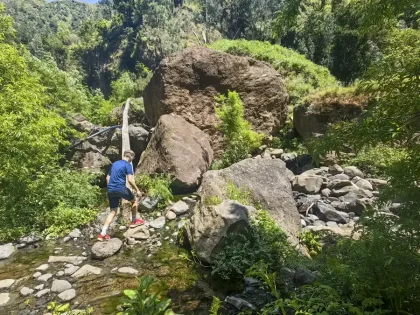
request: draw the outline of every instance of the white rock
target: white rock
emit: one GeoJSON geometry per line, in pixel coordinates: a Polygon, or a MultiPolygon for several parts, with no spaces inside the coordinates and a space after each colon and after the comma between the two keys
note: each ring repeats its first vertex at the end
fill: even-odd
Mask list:
{"type": "Polygon", "coordinates": [[[20,291],[20,294],[24,297],[25,297],[33,293],[34,291],[34,290],[27,287],[23,287],[20,291]]]}
{"type": "Polygon", "coordinates": [[[8,244],[0,245],[0,260],[6,259],[10,257],[15,251],[16,249],[14,245],[10,243],[8,244]]]}
{"type": "Polygon", "coordinates": [[[56,274],[57,277],[62,277],[64,275],[64,271],[58,271],[56,274]]]}
{"type": "Polygon", "coordinates": [[[67,236],[74,238],[80,238],[82,234],[80,230],[79,229],[75,229],[67,236]]]}
{"type": "Polygon", "coordinates": [[[43,274],[41,272],[37,272],[33,274],[33,278],[37,278],[41,276],[43,274]]]}
{"type": "Polygon", "coordinates": [[[180,200],[170,207],[170,210],[174,212],[177,215],[181,215],[188,212],[189,211],[189,207],[187,203],[181,200],[180,200]]]}
{"type": "Polygon", "coordinates": [[[165,219],[172,220],[176,219],[177,216],[173,211],[169,210],[166,214],[165,216],[167,218],[165,219]]]}
{"type": "Polygon", "coordinates": [[[44,264],[35,269],[38,271],[46,271],[49,267],[49,265],[48,264],[44,264]]]}
{"type": "Polygon", "coordinates": [[[45,286],[45,284],[41,284],[37,286],[34,288],[34,289],[38,291],[43,290],[45,286]]]}
{"type": "Polygon", "coordinates": [[[3,280],[0,280],[0,289],[5,289],[9,288],[14,284],[16,280],[12,279],[7,279],[3,280]]]}
{"type": "Polygon", "coordinates": [[[150,225],[152,228],[159,229],[163,228],[166,222],[165,217],[162,216],[158,218],[151,222],[150,221],[150,225]]]}
{"type": "Polygon", "coordinates": [[[139,273],[138,270],[135,269],[130,267],[121,267],[123,268],[119,268],[118,271],[119,273],[133,275],[137,275],[139,273]]]}
{"type": "Polygon", "coordinates": [[[50,278],[52,278],[53,275],[51,274],[45,274],[37,278],[38,282],[39,281],[47,282],[50,278]]]}
{"type": "Polygon", "coordinates": [[[4,305],[8,303],[10,299],[10,294],[8,293],[0,293],[0,306],[4,305]]]}
{"type": "Polygon", "coordinates": [[[65,302],[71,301],[71,300],[75,298],[76,294],[76,291],[74,289],[70,289],[63,292],[58,295],[59,299],[65,302]]]}
{"type": "Polygon", "coordinates": [[[128,228],[125,226],[120,226],[119,229],[120,231],[124,231],[128,228]]]}
{"type": "Polygon", "coordinates": [[[62,262],[66,263],[70,263],[74,265],[79,265],[88,258],[81,256],[50,256],[48,262],[51,263],[58,263],[62,262]]]}
{"type": "Polygon", "coordinates": [[[68,281],[64,280],[54,280],[52,284],[51,291],[56,293],[60,293],[64,291],[68,290],[72,288],[72,286],[68,281]]]}
{"type": "Polygon", "coordinates": [[[66,268],[64,271],[64,275],[71,275],[75,273],[76,271],[80,269],[80,267],[72,265],[71,266],[66,268]]]}
{"type": "Polygon", "coordinates": [[[40,298],[45,295],[49,293],[50,291],[50,289],[46,289],[42,290],[36,293],[35,296],[35,297],[40,298]]]}
{"type": "Polygon", "coordinates": [[[93,275],[99,275],[102,271],[102,269],[100,268],[89,265],[85,265],[82,267],[72,275],[72,277],[77,278],[86,277],[84,276],[93,275]]]}

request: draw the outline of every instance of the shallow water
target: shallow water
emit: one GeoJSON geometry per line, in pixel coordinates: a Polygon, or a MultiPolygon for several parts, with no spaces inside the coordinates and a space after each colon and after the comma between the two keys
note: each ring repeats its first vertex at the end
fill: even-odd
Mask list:
{"type": "MultiPolygon", "coordinates": [[[[103,261],[92,260],[90,257],[83,263],[104,269],[100,275],[86,277],[77,281],[69,276],[58,277],[71,282],[77,294],[76,298],[70,302],[74,308],[83,309],[89,306],[94,307],[94,314],[117,314],[116,307],[122,302],[122,292],[126,289],[133,289],[137,287],[138,281],[136,277],[118,274],[110,271],[117,267],[131,267],[139,270],[140,276],[147,274],[155,277],[154,290],[160,291],[167,297],[172,299],[172,307],[175,312],[181,314],[207,314],[214,294],[222,298],[232,290],[211,277],[208,269],[186,259],[185,250],[167,242],[155,253],[151,256],[147,253],[148,249],[140,245],[130,249],[123,247],[118,254],[103,261]],[[184,252],[183,258],[179,255],[184,252]]],[[[21,314],[22,310],[40,310],[35,314],[41,314],[45,312],[47,302],[58,301],[57,296],[51,293],[41,298],[29,297],[21,297],[19,291],[24,286],[32,288],[41,283],[32,277],[38,266],[47,263],[49,256],[79,256],[84,252],[89,253],[89,249],[95,242],[80,240],[64,244],[54,241],[41,244],[40,248],[19,250],[12,258],[0,262],[0,280],[7,279],[19,279],[18,285],[15,283],[11,289],[1,292],[12,292],[11,300],[4,308],[0,307],[0,315],[7,314],[13,315],[21,314]],[[54,254],[55,248],[62,248],[58,254],[54,254]]],[[[50,273],[54,275],[59,271],[64,269],[65,262],[57,264],[50,264],[50,268],[43,273],[50,273]]],[[[50,288],[54,277],[48,281],[46,287],[50,288]]]]}

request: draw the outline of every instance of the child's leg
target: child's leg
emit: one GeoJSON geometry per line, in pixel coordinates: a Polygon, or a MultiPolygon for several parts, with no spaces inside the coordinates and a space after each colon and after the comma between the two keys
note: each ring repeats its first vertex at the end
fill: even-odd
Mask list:
{"type": "Polygon", "coordinates": [[[104,226],[101,232],[101,235],[104,236],[106,235],[108,227],[109,227],[112,222],[113,219],[117,212],[118,208],[112,208],[109,215],[108,216],[104,224],[104,226]]]}

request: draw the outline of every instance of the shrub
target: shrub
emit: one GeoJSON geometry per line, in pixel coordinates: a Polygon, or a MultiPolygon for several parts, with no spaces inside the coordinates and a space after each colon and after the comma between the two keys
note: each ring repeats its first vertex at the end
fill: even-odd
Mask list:
{"type": "Polygon", "coordinates": [[[227,167],[235,163],[248,157],[253,152],[260,147],[263,135],[252,130],[250,123],[244,119],[244,107],[238,93],[229,91],[227,97],[220,95],[216,98],[218,104],[215,108],[216,114],[220,121],[217,127],[224,135],[225,145],[225,149],[222,158],[220,167],[227,167]]]}
{"type": "Polygon", "coordinates": [[[123,294],[127,297],[122,305],[120,307],[124,310],[116,315],[176,315],[170,308],[171,304],[171,299],[162,299],[158,293],[152,293],[151,286],[155,280],[149,276],[144,276],[139,279],[139,284],[136,290],[125,290],[123,294]]]}
{"type": "Polygon", "coordinates": [[[247,56],[269,63],[285,78],[287,89],[290,95],[292,104],[296,104],[297,101],[317,90],[324,89],[331,87],[340,86],[336,80],[330,73],[327,68],[317,65],[307,59],[302,55],[290,49],[277,45],[272,45],[267,42],[240,40],[220,40],[210,45],[210,48],[217,50],[222,51],[236,55],[247,56]]]}
{"type": "Polygon", "coordinates": [[[319,242],[320,238],[321,237],[308,230],[300,234],[300,243],[306,247],[309,252],[310,256],[316,256],[322,252],[322,247],[320,243],[319,242]]]}
{"type": "Polygon", "coordinates": [[[63,314],[68,315],[89,315],[93,314],[93,308],[88,308],[84,310],[71,310],[71,308],[70,303],[64,304],[62,305],[55,302],[50,302],[47,308],[49,312],[53,315],[59,315],[63,314]]]}
{"type": "Polygon", "coordinates": [[[165,207],[173,199],[173,195],[170,187],[171,183],[171,179],[169,175],[162,174],[153,176],[146,175],[142,175],[136,176],[135,180],[139,188],[146,192],[149,196],[154,197],[158,197],[162,199],[160,206],[165,207]]]}
{"type": "Polygon", "coordinates": [[[247,235],[234,233],[229,234],[225,243],[226,244],[220,253],[214,259],[212,274],[217,274],[226,279],[244,276],[246,270],[259,261],[263,261],[267,263],[269,267],[273,269],[283,265],[287,258],[292,258],[295,254],[294,249],[288,244],[286,235],[270,217],[267,212],[260,210],[255,218],[251,219],[250,228],[247,235]]]}

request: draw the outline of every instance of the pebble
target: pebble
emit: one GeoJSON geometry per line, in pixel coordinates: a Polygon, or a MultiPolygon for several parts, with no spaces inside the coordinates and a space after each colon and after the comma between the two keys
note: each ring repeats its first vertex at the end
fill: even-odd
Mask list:
{"type": "Polygon", "coordinates": [[[14,245],[10,243],[8,244],[0,245],[0,260],[6,259],[10,257],[15,251],[16,249],[14,245]]]}
{"type": "Polygon", "coordinates": [[[80,269],[80,267],[72,265],[66,265],[68,266],[64,271],[64,275],[71,275],[75,273],[76,271],[80,269]]]}
{"type": "Polygon", "coordinates": [[[72,286],[68,281],[64,280],[54,280],[52,284],[51,291],[56,293],[60,293],[64,291],[68,290],[72,288],[72,286]]]}
{"type": "Polygon", "coordinates": [[[49,265],[48,264],[44,264],[35,269],[38,271],[46,271],[49,267],[49,265]]]}
{"type": "Polygon", "coordinates": [[[76,228],[76,229],[73,230],[68,236],[77,239],[75,238],[79,238],[83,235],[82,234],[80,230],[76,228]]]}
{"type": "Polygon", "coordinates": [[[5,289],[9,288],[14,284],[16,280],[12,279],[7,279],[3,280],[0,280],[0,289],[5,289]]]}
{"type": "Polygon", "coordinates": [[[59,263],[61,262],[70,263],[74,265],[79,265],[88,258],[81,256],[50,256],[48,262],[51,263],[59,263]]]}
{"type": "Polygon", "coordinates": [[[65,274],[64,271],[60,271],[56,273],[57,278],[58,277],[61,277],[65,274]]]}
{"type": "Polygon", "coordinates": [[[63,301],[66,302],[70,301],[75,298],[76,294],[76,291],[74,289],[70,289],[63,292],[58,295],[58,298],[63,301]]]}
{"type": "Polygon", "coordinates": [[[99,275],[102,271],[102,269],[100,268],[89,265],[85,265],[82,267],[72,275],[72,277],[77,278],[79,278],[94,274],[95,275],[99,275]]]}
{"type": "Polygon", "coordinates": [[[139,271],[133,268],[129,267],[121,267],[123,268],[119,268],[118,271],[119,273],[132,275],[136,275],[140,272],[139,271]]]}
{"type": "Polygon", "coordinates": [[[161,216],[163,217],[160,217],[156,219],[151,222],[150,221],[150,225],[152,228],[159,229],[160,229],[164,227],[166,222],[165,217],[161,216]]]}
{"type": "Polygon", "coordinates": [[[42,290],[36,293],[35,296],[35,297],[40,298],[45,295],[49,293],[50,291],[50,289],[46,289],[42,290]]]}
{"type": "Polygon", "coordinates": [[[34,289],[38,291],[43,290],[45,286],[45,284],[41,284],[37,286],[34,288],[34,289]]]}
{"type": "Polygon", "coordinates": [[[120,226],[119,229],[120,231],[124,231],[128,228],[125,226],[120,226]]]}
{"type": "Polygon", "coordinates": [[[33,276],[33,278],[37,278],[41,276],[43,274],[40,272],[36,272],[33,276]]]}
{"type": "Polygon", "coordinates": [[[71,237],[67,236],[63,238],[63,243],[66,243],[72,239],[71,237]]]}
{"type": "Polygon", "coordinates": [[[0,306],[3,305],[7,304],[9,302],[10,298],[10,294],[8,293],[0,293],[0,306]]]}
{"type": "Polygon", "coordinates": [[[20,291],[20,294],[24,297],[25,297],[33,293],[34,291],[34,290],[27,287],[23,287],[20,291]]]}
{"type": "Polygon", "coordinates": [[[39,281],[47,282],[50,278],[52,278],[53,275],[51,274],[45,274],[37,278],[38,282],[39,281]]]}

